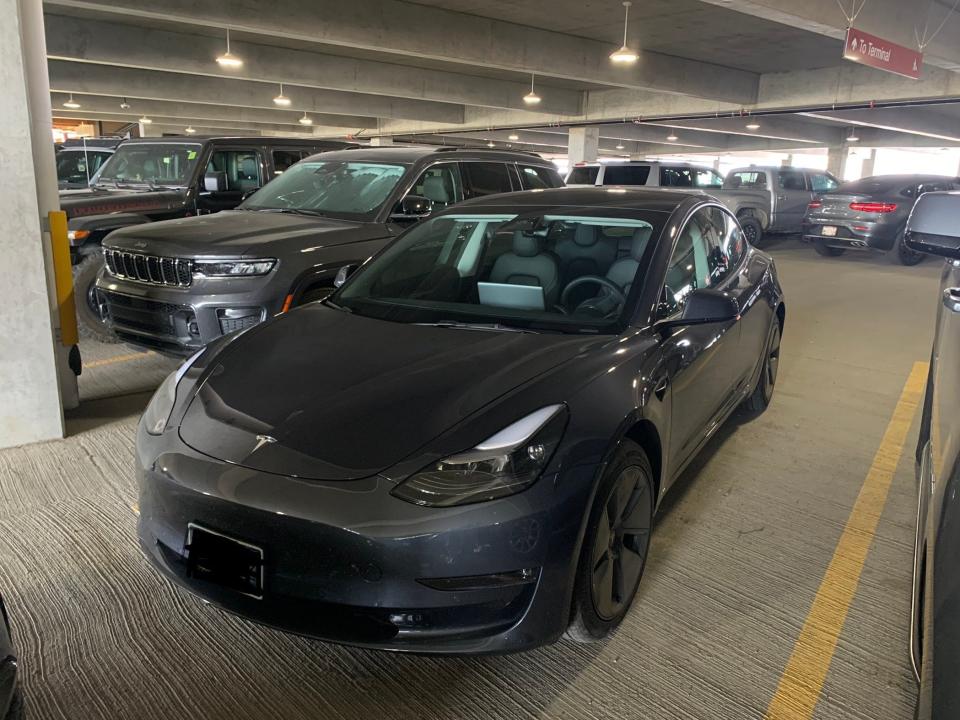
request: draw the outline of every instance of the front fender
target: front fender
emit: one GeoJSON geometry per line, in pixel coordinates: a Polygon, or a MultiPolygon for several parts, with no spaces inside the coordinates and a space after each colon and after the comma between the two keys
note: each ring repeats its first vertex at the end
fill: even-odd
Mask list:
{"type": "Polygon", "coordinates": [[[145,215],[137,213],[110,213],[112,214],[92,215],[68,219],[68,231],[71,247],[75,248],[90,244],[99,244],[111,232],[117,229],[151,222],[150,218],[145,215]]]}

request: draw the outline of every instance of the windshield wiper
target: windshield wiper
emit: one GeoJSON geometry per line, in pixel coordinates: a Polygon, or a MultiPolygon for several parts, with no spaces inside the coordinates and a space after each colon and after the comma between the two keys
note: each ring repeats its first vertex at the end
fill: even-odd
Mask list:
{"type": "Polygon", "coordinates": [[[262,212],[281,213],[286,213],[317,217],[327,217],[324,213],[316,210],[300,208],[249,208],[249,209],[262,212]]]}
{"type": "Polygon", "coordinates": [[[506,325],[498,323],[467,323],[455,321],[440,321],[429,323],[414,323],[415,325],[433,327],[437,327],[486,331],[495,331],[538,334],[538,331],[506,325]]]}

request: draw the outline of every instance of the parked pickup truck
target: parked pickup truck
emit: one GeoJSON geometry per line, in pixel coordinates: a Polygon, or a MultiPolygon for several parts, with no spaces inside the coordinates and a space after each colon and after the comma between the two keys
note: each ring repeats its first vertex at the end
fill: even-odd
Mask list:
{"type": "Polygon", "coordinates": [[[120,138],[82,138],[78,139],[70,139],[55,145],[55,155],[58,179],[58,186],[60,190],[87,188],[99,169],[114,152],[121,140],[120,138]]]}
{"type": "Polygon", "coordinates": [[[93,177],[89,189],[61,191],[60,206],[67,214],[78,316],[83,334],[105,341],[115,341],[115,336],[103,326],[94,297],[94,282],[103,264],[101,241],[116,229],[155,221],[207,214],[236,207],[243,198],[304,157],[326,150],[350,147],[350,143],[296,138],[241,137],[161,137],[125,140],[121,143],[93,177]]]}
{"type": "Polygon", "coordinates": [[[728,206],[738,219],[749,242],[755,246],[759,244],[766,233],[800,232],[803,215],[813,195],[837,187],[837,182],[830,174],[789,167],[764,167],[754,166],[732,170],[725,178],[712,168],[683,163],[670,163],[646,161],[604,163],[580,163],[572,168],[566,179],[567,185],[640,185],[648,187],[668,187],[673,190],[688,188],[701,191],[713,196],[728,206]],[[778,188],[776,195],[770,192],[770,188],[778,188]],[[803,188],[799,194],[795,188],[803,188]]]}

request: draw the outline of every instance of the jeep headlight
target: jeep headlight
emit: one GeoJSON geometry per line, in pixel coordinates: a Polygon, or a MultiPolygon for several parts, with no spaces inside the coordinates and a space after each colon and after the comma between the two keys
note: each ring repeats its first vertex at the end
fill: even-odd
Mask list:
{"type": "Polygon", "coordinates": [[[535,483],[546,467],[560,442],[567,420],[567,411],[565,405],[552,405],[543,408],[517,421],[470,450],[450,456],[415,474],[397,485],[391,492],[394,496],[415,504],[434,507],[447,507],[487,501],[521,492],[535,483]]]}
{"type": "Polygon", "coordinates": [[[176,400],[176,392],[179,382],[204,350],[202,349],[189,358],[175,371],[169,374],[154,394],[149,403],[142,418],[142,422],[147,432],[152,435],[161,435],[166,428],[176,400]]]}
{"type": "Polygon", "coordinates": [[[240,260],[210,261],[200,260],[194,261],[194,272],[209,277],[261,276],[269,273],[277,263],[276,259],[257,259],[255,260],[240,260]]]}

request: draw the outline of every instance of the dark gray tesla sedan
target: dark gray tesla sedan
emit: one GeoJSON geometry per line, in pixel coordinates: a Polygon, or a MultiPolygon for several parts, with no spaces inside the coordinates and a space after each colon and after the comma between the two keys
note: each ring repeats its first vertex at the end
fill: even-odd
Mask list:
{"type": "Polygon", "coordinates": [[[344,643],[418,652],[458,653],[521,650],[567,636],[583,641],[601,639],[623,620],[644,570],[654,512],[672,482],[732,411],[743,403],[757,413],[770,401],[777,376],[785,304],[772,258],[746,244],[737,221],[720,203],[706,195],[616,188],[570,188],[485,197],[453,207],[407,231],[357,271],[334,295],[212,344],[188,361],[159,387],[138,428],[136,458],[141,490],[139,536],[146,555],[168,578],[209,601],[270,626],[344,643]]]}
{"type": "Polygon", "coordinates": [[[937,307],[935,336],[922,413],[917,451],[918,517],[915,551],[911,655],[920,685],[917,718],[923,720],[960,717],[960,684],[957,680],[957,668],[960,663],[960,578],[956,566],[960,543],[960,389],[958,383],[960,363],[960,193],[937,193],[924,194],[918,201],[907,225],[906,242],[912,250],[946,258],[942,271],[940,292],[941,301],[937,307]]]}
{"type": "Polygon", "coordinates": [[[840,256],[848,249],[881,252],[896,251],[898,260],[905,265],[917,265],[925,256],[910,249],[903,241],[907,218],[917,199],[926,192],[951,190],[960,187],[960,178],[931,175],[883,175],[869,177],[846,183],[832,191],[820,195],[811,201],[802,223],[803,238],[812,243],[817,253],[824,256],[840,256]]]}

